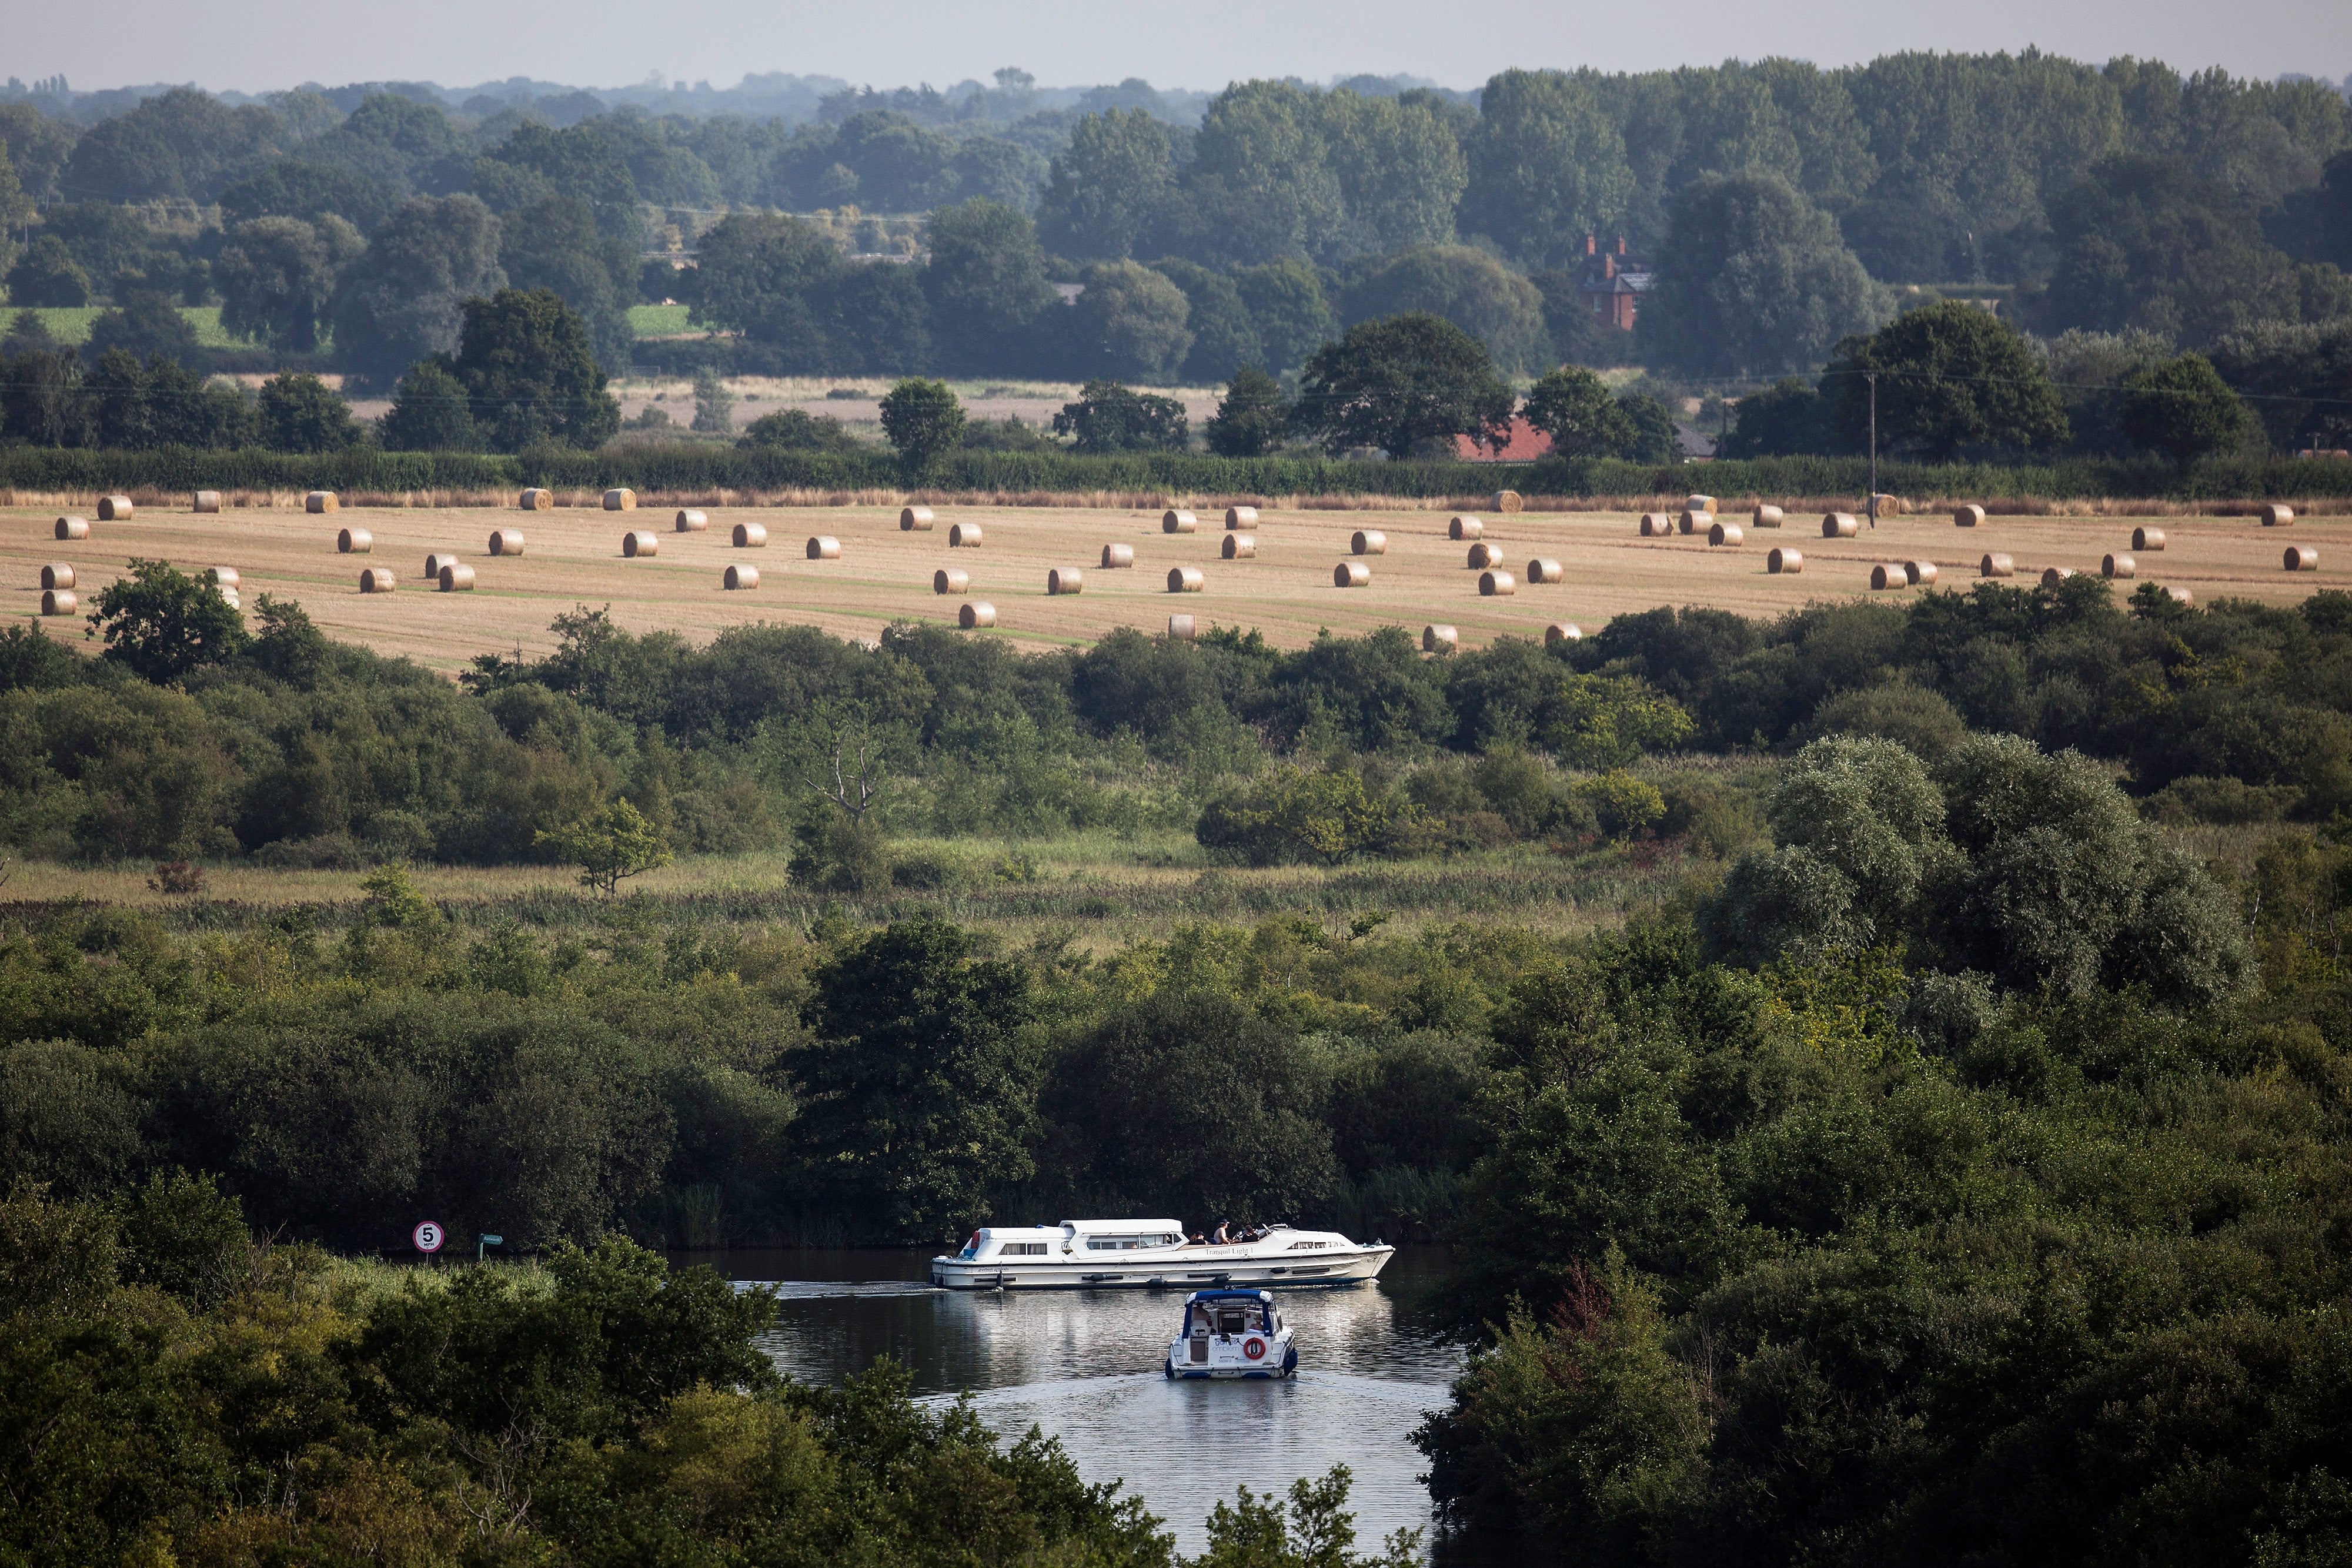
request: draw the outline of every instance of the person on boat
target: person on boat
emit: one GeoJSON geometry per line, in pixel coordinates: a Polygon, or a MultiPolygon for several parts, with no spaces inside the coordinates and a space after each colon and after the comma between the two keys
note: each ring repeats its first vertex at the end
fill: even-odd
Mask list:
{"type": "Polygon", "coordinates": [[[1220,1220],[1211,1239],[1211,1244],[1215,1245],[1229,1244],[1232,1239],[1230,1233],[1230,1220],[1220,1220]]]}

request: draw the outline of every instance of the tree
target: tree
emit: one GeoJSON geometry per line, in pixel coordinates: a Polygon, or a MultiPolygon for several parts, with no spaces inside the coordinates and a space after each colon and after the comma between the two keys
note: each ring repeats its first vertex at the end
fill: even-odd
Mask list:
{"type": "Polygon", "coordinates": [[[1441,317],[1482,340],[1501,370],[1513,374],[1532,372],[1555,361],[1539,290],[1528,279],[1512,273],[1486,253],[1465,246],[1437,246],[1407,250],[1383,258],[1341,295],[1341,319],[1352,322],[1417,310],[1441,317]]]}
{"type": "Polygon", "coordinates": [[[902,380],[880,401],[879,413],[885,434],[911,472],[921,473],[938,455],[957,446],[965,424],[965,413],[954,392],[942,382],[911,377],[902,380]]]}
{"type": "Polygon", "coordinates": [[[1290,417],[1278,383],[1263,371],[1245,363],[1236,369],[1217,410],[1205,425],[1204,434],[1209,449],[1220,456],[1250,457],[1267,455],[1281,445],[1290,417]]]}
{"type": "Polygon", "coordinates": [[[1299,367],[1315,350],[1332,337],[1337,329],[1333,314],[1317,271],[1301,261],[1290,260],[1236,269],[1232,275],[1234,287],[1250,313],[1253,325],[1265,346],[1266,369],[1276,372],[1299,367]]]}
{"type": "Polygon", "coordinates": [[[636,248],[625,240],[600,232],[597,212],[577,194],[554,194],[501,215],[499,263],[510,288],[551,290],[584,321],[594,355],[609,374],[626,374],[635,339],[626,310],[635,290],[636,248]]]}
{"type": "Polygon", "coordinates": [[[1451,323],[1425,313],[1411,312],[1350,327],[1339,340],[1316,351],[1304,368],[1295,417],[1299,428],[1335,455],[1356,446],[1378,446],[1392,458],[1403,458],[1419,442],[1465,434],[1498,444],[1506,438],[1516,398],[1497,373],[1484,345],[1451,323]]]}
{"type": "Polygon", "coordinates": [[[2204,456],[2242,445],[2258,428],[2244,402],[2227,385],[2204,356],[2190,350],[2166,363],[2140,371],[2127,381],[2121,413],[2122,431],[2137,444],[2169,456],[2185,476],[2204,456]]]}
{"type": "Polygon", "coordinates": [[[930,256],[919,277],[941,366],[950,373],[1013,374],[1037,359],[1031,340],[1042,318],[1060,304],[1047,276],[1034,225],[1020,211],[992,200],[973,200],[933,212],[929,225],[930,256]]]}
{"type": "Polygon", "coordinates": [[[1836,419],[1849,451],[1865,440],[1869,393],[1864,373],[1875,372],[1878,432],[1881,444],[1921,449],[1938,461],[1949,462],[1962,447],[2042,448],[2063,443],[2069,434],[2064,410],[2044,363],[2016,329],[1968,302],[1947,301],[1900,315],[1861,345],[1843,349],[1828,379],[1836,419]]]}
{"type": "Polygon", "coordinates": [[[344,450],[360,444],[364,435],[343,398],[310,372],[284,371],[264,382],[258,392],[257,402],[263,442],[271,450],[299,453],[326,453],[344,450]]]}
{"type": "Polygon", "coordinates": [[[1181,373],[1189,381],[1212,383],[1228,380],[1241,363],[1260,363],[1265,358],[1263,340],[1231,277],[1195,263],[1164,258],[1151,267],[1182,291],[1188,308],[1185,324],[1193,340],[1181,373]]]}
{"type": "Polygon", "coordinates": [[[837,418],[828,415],[812,415],[801,410],[785,410],[762,415],[750,423],[737,444],[743,446],[798,450],[845,452],[857,450],[862,444],[837,418]]]}
{"type": "Polygon", "coordinates": [[[337,358],[347,369],[386,384],[421,358],[456,350],[465,320],[464,304],[505,287],[507,279],[499,266],[500,223],[481,202],[470,195],[410,200],[373,232],[366,253],[345,271],[331,308],[337,358]]]}
{"type": "Polygon", "coordinates": [[[330,214],[344,219],[362,234],[373,230],[400,203],[399,193],[373,178],[349,170],[289,157],[274,161],[257,173],[225,188],[220,198],[224,221],[232,227],[263,217],[287,217],[312,224],[330,214]]]}
{"type": "Polygon", "coordinates": [[[1195,192],[1207,188],[1255,214],[1255,234],[1236,229],[1229,235],[1229,253],[1255,261],[1327,254],[1341,228],[1346,212],[1324,131],[1320,98],[1290,82],[1259,79],[1230,85],[1208,104],[1192,143],[1192,160],[1185,182],[1195,192]]]}
{"type": "Polygon", "coordinates": [[[1188,437],[1187,418],[1182,403],[1173,398],[1136,392],[1113,381],[1089,381],[1081,385],[1079,400],[1065,405],[1053,418],[1054,434],[1073,438],[1079,452],[1092,455],[1146,450],[1181,450],[1188,437]]]}
{"type": "Polygon", "coordinates": [[[381,422],[381,444],[389,451],[478,451],[483,440],[470,407],[465,383],[453,372],[446,360],[436,357],[413,364],[397,387],[393,404],[381,422]]]}
{"type": "Polygon", "coordinates": [[[186,574],[164,561],[132,558],[127,576],[116,580],[100,593],[88,622],[106,642],[104,658],[158,685],[178,680],[199,667],[226,662],[242,653],[247,639],[239,612],[230,606],[215,585],[186,574]]]}
{"type": "Polygon", "coordinates": [[[1076,364],[1084,374],[1164,382],[1171,379],[1192,345],[1193,336],[1187,325],[1190,306],[1183,293],[1160,274],[1127,260],[1092,265],[1082,275],[1083,289],[1066,322],[1076,364]]]}
{"type": "Polygon", "coordinates": [[[1365,97],[1341,87],[1320,100],[1323,130],[1346,213],[1344,240],[1346,249],[1375,255],[1420,246],[1446,246],[1454,238],[1454,214],[1467,178],[1465,155],[1444,104],[1434,96],[1365,97]]]}
{"type": "Polygon", "coordinates": [[[1562,262],[1579,245],[1581,235],[1620,228],[1635,187],[1623,134],[1591,82],[1559,72],[1512,70],[1493,77],[1482,89],[1478,126],[1466,142],[1466,182],[1456,223],[1465,235],[1486,235],[1525,266],[1562,262]]]}
{"type": "Polygon", "coordinates": [[[1249,789],[1212,803],[1200,817],[1195,837],[1204,848],[1234,850],[1257,866],[1300,859],[1336,865],[1358,854],[1383,847],[1399,829],[1413,822],[1418,808],[1399,805],[1366,785],[1363,777],[1353,768],[1339,768],[1312,772],[1285,765],[1256,781],[1249,789]]]}
{"type": "Polygon", "coordinates": [[[502,289],[490,298],[465,301],[461,341],[451,370],[465,386],[474,416],[495,449],[515,452],[542,441],[583,448],[597,447],[617,432],[620,406],[606,390],[606,374],[594,359],[584,322],[551,290],[502,289]]]}
{"type": "Polygon", "coordinates": [[[1048,186],[1037,207],[1040,239],[1061,255],[1082,258],[1128,259],[1157,219],[1173,184],[1168,130],[1142,108],[1083,115],[1072,128],[1067,146],[1053,159],[1048,186]]]}
{"type": "Polygon", "coordinates": [[[562,862],[578,867],[580,883],[609,899],[614,896],[620,882],[671,863],[671,853],[659,831],[627,799],[619,797],[589,816],[552,831],[540,830],[533,841],[562,862]]]}
{"type": "Polygon", "coordinates": [[[1831,450],[1833,439],[1828,425],[1826,402],[1813,387],[1795,378],[1784,378],[1773,385],[1738,399],[1732,431],[1718,445],[1718,456],[1742,458],[1821,453],[1831,450]]]}
{"type": "Polygon", "coordinates": [[[1562,366],[1546,374],[1531,388],[1522,411],[1529,424],[1550,437],[1553,453],[1564,457],[1603,457],[1625,455],[1636,435],[1631,420],[1599,376],[1582,367],[1562,366]]]}
{"type": "Polygon", "coordinates": [[[319,345],[319,326],[342,270],[366,247],[356,227],[331,213],[311,223],[290,217],[261,217],[236,225],[214,267],[214,278],[223,297],[222,324],[228,330],[264,340],[281,351],[308,353],[319,345]]]}
{"type": "Polygon", "coordinates": [[[92,291],[89,275],[75,262],[62,239],[47,233],[37,235],[8,269],[5,278],[11,301],[19,306],[74,308],[88,304],[92,291]]]}
{"type": "Polygon", "coordinates": [[[694,382],[695,412],[691,428],[698,433],[732,434],[734,397],[716,370],[707,367],[698,372],[694,382]]]}
{"type": "Polygon", "coordinates": [[[1696,371],[1754,376],[1778,373],[1820,363],[1832,346],[1853,332],[1872,329],[1887,312],[1884,294],[1844,246],[1834,221],[1776,175],[1703,175],[1676,196],[1654,287],[1640,317],[1636,336],[1665,361],[1696,371]]]}
{"type": "Polygon", "coordinates": [[[104,312],[93,321],[82,351],[93,359],[116,350],[140,356],[164,355],[184,362],[199,360],[203,352],[194,329],[165,295],[142,289],[123,297],[117,308],[104,312]]]}

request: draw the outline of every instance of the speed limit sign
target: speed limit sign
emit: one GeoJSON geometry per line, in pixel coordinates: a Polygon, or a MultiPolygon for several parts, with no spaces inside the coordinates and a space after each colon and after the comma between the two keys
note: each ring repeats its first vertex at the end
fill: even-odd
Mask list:
{"type": "Polygon", "coordinates": [[[412,1234],[413,1242],[417,1250],[429,1255],[437,1252],[443,1246],[446,1239],[445,1230],[438,1222],[428,1220],[417,1224],[412,1234]]]}

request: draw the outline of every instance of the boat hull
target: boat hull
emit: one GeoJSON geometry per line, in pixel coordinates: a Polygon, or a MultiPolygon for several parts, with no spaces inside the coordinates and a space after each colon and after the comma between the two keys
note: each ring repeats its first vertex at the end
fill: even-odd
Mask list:
{"type": "Polygon", "coordinates": [[[950,1257],[935,1257],[929,1269],[932,1285],[950,1290],[1046,1290],[1166,1289],[1192,1291],[1229,1288],[1298,1289],[1359,1285],[1376,1278],[1393,1254],[1393,1247],[1375,1246],[1343,1251],[1336,1249],[1317,1253],[1311,1262],[1276,1253],[1253,1258],[1241,1249],[1190,1249],[1195,1256],[1142,1254],[1115,1264],[1104,1260],[1061,1261],[1055,1259],[964,1260],[950,1257]]]}

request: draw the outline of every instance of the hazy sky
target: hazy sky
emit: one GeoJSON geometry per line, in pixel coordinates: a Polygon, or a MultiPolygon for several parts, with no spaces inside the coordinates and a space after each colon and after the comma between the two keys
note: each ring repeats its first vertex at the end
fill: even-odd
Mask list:
{"type": "Polygon", "coordinates": [[[63,71],[78,89],[168,80],[255,92],[310,80],[430,79],[455,86],[520,75],[581,85],[624,86],[651,74],[730,87],[749,71],[828,74],[877,86],[950,83],[1014,64],[1053,86],[1144,78],[1160,86],[1214,89],[1246,76],[1412,73],[1466,89],[1505,66],[1644,68],[1779,54],[1838,65],[1899,49],[2015,50],[2028,46],[2095,62],[2124,53],[2264,78],[2291,70],[2338,78],[2352,71],[2352,4],[2345,0],[1989,0],[1906,6],[1872,0],[1758,4],[1751,0],[1683,0],[1672,6],[1571,0],[1504,0],[1434,5],[1397,0],[1170,0],[1149,5],[1080,5],[1070,0],[949,4],[937,0],[399,0],[360,5],[320,0],[0,0],[0,74],[32,79],[63,71]]]}

